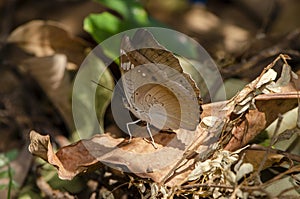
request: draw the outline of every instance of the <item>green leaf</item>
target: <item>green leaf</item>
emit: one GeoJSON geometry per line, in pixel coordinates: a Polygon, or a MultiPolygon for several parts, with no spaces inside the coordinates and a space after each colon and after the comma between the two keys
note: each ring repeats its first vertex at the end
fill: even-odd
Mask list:
{"type": "MultiPolygon", "coordinates": [[[[143,8],[142,4],[135,0],[100,0],[96,0],[96,1],[119,14],[120,15],[115,15],[109,12],[103,12],[99,14],[91,14],[85,18],[84,23],[84,30],[92,35],[96,42],[100,43],[108,38],[121,32],[127,30],[140,27],[164,27],[166,26],[148,16],[147,11],[143,8]]],[[[102,46],[105,54],[109,57],[113,59],[117,56],[119,51],[116,51],[112,48],[119,45],[118,41],[110,41],[116,43],[110,43],[109,47],[105,46],[102,46]]]]}
{"type": "Polygon", "coordinates": [[[105,40],[105,39],[118,32],[120,32],[121,26],[121,20],[115,16],[110,13],[106,12],[104,12],[100,14],[92,14],[85,18],[84,23],[84,30],[85,30],[91,34],[95,40],[99,43],[105,40]]]}
{"type": "Polygon", "coordinates": [[[147,15],[143,7],[138,1],[134,0],[98,0],[96,1],[107,7],[119,13],[125,20],[134,21],[139,18],[142,18],[143,20],[147,19],[147,15]]]}
{"type": "Polygon", "coordinates": [[[121,32],[129,29],[141,27],[160,26],[165,26],[162,24],[155,20],[150,18],[145,10],[142,5],[138,1],[134,0],[125,0],[127,1],[121,0],[98,0],[96,1],[102,4],[108,8],[117,12],[121,16],[120,18],[108,12],[103,12],[99,14],[90,14],[84,21],[84,28],[87,32],[91,34],[96,41],[100,43],[111,36],[121,32]]]}

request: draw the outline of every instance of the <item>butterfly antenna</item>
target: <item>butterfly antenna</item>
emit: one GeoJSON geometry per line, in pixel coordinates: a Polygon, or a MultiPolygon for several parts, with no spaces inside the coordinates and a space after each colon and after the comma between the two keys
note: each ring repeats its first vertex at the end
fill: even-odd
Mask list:
{"type": "Polygon", "coordinates": [[[104,86],[105,85],[102,85],[97,82],[93,80],[90,80],[97,85],[110,91],[113,92],[113,90],[109,88],[104,86]]]}
{"type": "MultiPolygon", "coordinates": [[[[91,80],[92,82],[99,86],[108,90],[112,92],[114,92],[113,89],[111,89],[105,86],[100,84],[94,80],[91,80]]],[[[116,84],[118,88],[119,86],[119,90],[122,92],[120,93],[117,94],[120,95],[122,97],[126,96],[125,95],[124,91],[119,84],[115,83],[115,86],[116,84]]]]}

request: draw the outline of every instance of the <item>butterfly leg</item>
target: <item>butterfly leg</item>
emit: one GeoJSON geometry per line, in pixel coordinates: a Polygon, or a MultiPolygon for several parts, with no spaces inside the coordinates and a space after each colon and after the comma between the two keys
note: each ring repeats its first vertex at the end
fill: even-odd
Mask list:
{"type": "MultiPolygon", "coordinates": [[[[149,134],[151,141],[151,143],[156,150],[158,148],[155,143],[151,132],[149,123],[147,121],[147,126],[146,126],[148,134],[149,134]]],[[[148,142],[149,142],[146,138],[145,140],[148,142]]]]}
{"type": "Polygon", "coordinates": [[[130,122],[126,123],[127,131],[129,135],[129,141],[128,142],[130,143],[132,139],[132,135],[129,128],[129,125],[134,124],[135,124],[141,121],[140,119],[132,122],[130,122]]]}

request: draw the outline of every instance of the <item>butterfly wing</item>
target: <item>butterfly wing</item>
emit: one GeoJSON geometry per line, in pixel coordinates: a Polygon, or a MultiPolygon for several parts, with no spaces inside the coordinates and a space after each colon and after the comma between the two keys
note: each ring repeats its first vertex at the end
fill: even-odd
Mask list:
{"type": "MultiPolygon", "coordinates": [[[[190,92],[194,92],[197,97],[198,101],[199,107],[201,107],[202,101],[200,95],[200,91],[194,81],[189,74],[184,73],[181,66],[179,61],[174,54],[166,49],[158,43],[150,32],[145,29],[138,29],[133,37],[132,41],[127,37],[123,38],[121,46],[125,46],[123,49],[133,58],[130,60],[133,66],[137,63],[141,64],[154,63],[159,65],[157,66],[169,66],[174,70],[166,71],[167,77],[173,79],[171,80],[176,81],[177,76],[176,75],[177,71],[182,74],[191,86],[192,90],[190,92]]],[[[166,67],[163,69],[167,70],[166,67]]],[[[199,111],[202,112],[202,110],[199,111]]]]}
{"type": "Polygon", "coordinates": [[[136,107],[144,111],[148,116],[151,124],[155,126],[160,129],[178,129],[180,126],[181,111],[179,102],[175,95],[168,88],[163,86],[159,84],[154,84],[150,83],[152,84],[147,84],[140,87],[134,92],[135,99],[134,99],[136,107]]]}
{"type": "Polygon", "coordinates": [[[162,129],[175,129],[182,128],[190,130],[194,130],[200,121],[201,103],[200,92],[195,83],[188,74],[184,73],[177,58],[169,51],[160,46],[150,33],[144,29],[140,29],[135,34],[132,42],[128,36],[123,37],[121,45],[121,67],[124,74],[122,80],[126,97],[131,107],[131,112],[141,119],[159,128],[162,126],[161,121],[164,114],[166,119],[162,129]],[[143,97],[137,98],[136,94],[143,96],[155,95],[159,102],[152,107],[147,106],[149,102],[143,97]],[[143,43],[147,47],[143,49],[143,43]]]}

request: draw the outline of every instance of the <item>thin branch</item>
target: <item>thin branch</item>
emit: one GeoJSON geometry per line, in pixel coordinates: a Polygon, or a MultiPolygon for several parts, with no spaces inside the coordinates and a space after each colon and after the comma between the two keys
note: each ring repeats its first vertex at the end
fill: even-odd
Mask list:
{"type": "Polygon", "coordinates": [[[211,184],[203,183],[196,183],[198,184],[186,185],[179,187],[182,189],[190,189],[202,187],[206,187],[221,188],[228,189],[232,189],[232,190],[236,188],[232,186],[222,185],[211,184]]]}

